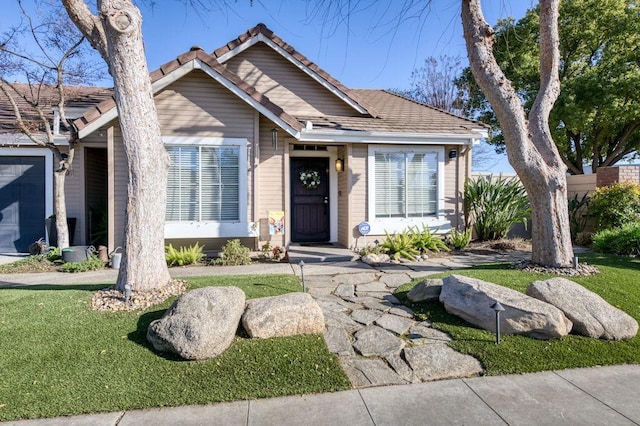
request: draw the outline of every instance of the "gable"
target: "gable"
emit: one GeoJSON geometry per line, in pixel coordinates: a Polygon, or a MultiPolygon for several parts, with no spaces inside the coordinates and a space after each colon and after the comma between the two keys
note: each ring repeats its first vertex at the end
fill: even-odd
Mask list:
{"type": "Polygon", "coordinates": [[[183,135],[207,137],[241,137],[253,140],[254,109],[241,99],[201,70],[194,70],[168,86],[155,95],[155,101],[161,128],[162,134],[166,136],[183,135]]]}
{"type": "Polygon", "coordinates": [[[225,67],[262,93],[288,113],[294,116],[320,116],[327,115],[356,116],[360,114],[323,86],[272,49],[260,41],[223,63],[225,67]]]}

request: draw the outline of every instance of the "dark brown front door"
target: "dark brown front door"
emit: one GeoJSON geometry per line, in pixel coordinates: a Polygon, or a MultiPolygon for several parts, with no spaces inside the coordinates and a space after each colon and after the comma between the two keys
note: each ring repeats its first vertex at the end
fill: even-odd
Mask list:
{"type": "Polygon", "coordinates": [[[329,223],[329,158],[291,158],[291,218],[292,230],[291,241],[296,242],[322,242],[329,241],[330,236],[329,223]]]}

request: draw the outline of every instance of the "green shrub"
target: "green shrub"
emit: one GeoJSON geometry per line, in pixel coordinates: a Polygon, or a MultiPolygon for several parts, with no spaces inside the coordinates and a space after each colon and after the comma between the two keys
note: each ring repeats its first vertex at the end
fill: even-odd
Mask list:
{"type": "Polygon", "coordinates": [[[408,229],[412,240],[413,247],[421,253],[446,251],[445,252],[451,251],[449,248],[441,237],[432,232],[428,226],[422,225],[422,231],[420,231],[417,226],[408,229]]]}
{"type": "Polygon", "coordinates": [[[46,259],[51,262],[57,262],[62,260],[62,253],[61,248],[55,246],[51,246],[47,252],[46,255],[46,259]]]}
{"type": "Polygon", "coordinates": [[[235,266],[251,264],[250,249],[242,245],[239,239],[234,239],[227,242],[222,248],[219,258],[212,261],[213,264],[228,266],[235,266]]]}
{"type": "Polygon", "coordinates": [[[588,213],[594,218],[597,231],[614,228],[618,228],[627,223],[634,222],[640,222],[640,184],[631,182],[624,182],[615,184],[611,186],[598,188],[590,195],[588,213]]]}
{"type": "Polygon", "coordinates": [[[392,258],[396,260],[403,258],[410,260],[415,260],[416,255],[420,254],[419,250],[416,249],[413,244],[413,238],[410,232],[394,233],[396,234],[391,235],[386,231],[386,239],[381,245],[384,251],[392,258]]]}
{"type": "Polygon", "coordinates": [[[464,188],[464,209],[467,226],[472,223],[479,241],[504,239],[512,225],[519,222],[526,224],[530,214],[530,208],[527,193],[517,178],[502,178],[494,179],[490,176],[485,176],[472,180],[466,180],[464,188]]]}
{"type": "Polygon", "coordinates": [[[609,253],[619,255],[629,255],[636,256],[640,255],[640,222],[635,222],[626,224],[621,227],[613,229],[606,229],[593,234],[593,240],[592,247],[596,252],[605,253],[609,253]]]}
{"type": "Polygon", "coordinates": [[[589,195],[585,193],[580,198],[576,193],[573,198],[568,200],[568,207],[570,226],[570,232],[572,240],[573,241],[577,242],[577,238],[578,234],[584,231],[588,218],[589,195]]]}
{"type": "Polygon", "coordinates": [[[358,253],[360,256],[364,256],[368,254],[382,254],[387,252],[383,246],[384,245],[377,244],[373,244],[375,245],[369,245],[359,250],[358,253]]]}
{"type": "Polygon", "coordinates": [[[106,264],[93,254],[89,259],[79,262],[67,262],[61,265],[58,269],[61,272],[72,273],[85,272],[89,271],[103,269],[106,264]]]}
{"type": "Polygon", "coordinates": [[[183,247],[176,249],[170,244],[165,247],[165,256],[168,267],[177,266],[183,266],[198,263],[205,256],[203,252],[204,246],[200,246],[198,242],[196,244],[187,248],[183,247]]]}
{"type": "Polygon", "coordinates": [[[466,248],[469,244],[471,240],[472,236],[472,228],[468,228],[462,232],[452,228],[450,234],[447,239],[448,245],[454,249],[459,250],[466,248]]]}

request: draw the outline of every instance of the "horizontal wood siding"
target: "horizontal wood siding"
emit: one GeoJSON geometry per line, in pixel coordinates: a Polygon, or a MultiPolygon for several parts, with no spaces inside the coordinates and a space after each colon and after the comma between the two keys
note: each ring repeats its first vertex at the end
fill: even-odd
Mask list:
{"type": "Polygon", "coordinates": [[[226,62],[225,66],[253,86],[260,92],[268,96],[270,100],[292,115],[299,116],[344,115],[356,116],[358,113],[339,98],[272,49],[263,43],[258,43],[226,62]]]}
{"type": "Polygon", "coordinates": [[[363,242],[356,239],[362,239],[358,231],[358,224],[369,219],[367,210],[368,202],[367,193],[368,189],[367,176],[368,145],[364,144],[354,144],[352,147],[351,156],[347,159],[349,175],[349,196],[350,222],[348,228],[349,243],[348,247],[356,246],[362,247],[363,242]]]}
{"type": "MultiPolygon", "coordinates": [[[[84,200],[82,196],[84,187],[84,152],[82,145],[75,150],[73,162],[71,170],[65,179],[65,197],[67,214],[67,218],[76,218],[75,231],[73,237],[73,245],[84,245],[86,236],[85,231],[84,205],[84,200]]],[[[54,171],[56,166],[54,163],[54,171]]]]}
{"type": "Polygon", "coordinates": [[[349,196],[349,172],[350,164],[348,151],[350,151],[350,147],[342,146],[338,148],[337,157],[344,159],[344,172],[338,174],[338,242],[345,247],[350,247],[351,243],[349,231],[349,219],[350,213],[349,196]]]}
{"type": "MultiPolygon", "coordinates": [[[[284,132],[280,131],[279,136],[277,150],[273,147],[271,142],[272,138],[271,131],[274,127],[274,124],[263,116],[260,116],[260,123],[259,138],[260,150],[257,192],[257,214],[262,228],[266,227],[268,223],[268,211],[285,211],[284,165],[284,153],[285,141],[284,132]]],[[[261,229],[261,235],[269,238],[272,245],[283,245],[285,241],[285,237],[281,235],[268,237],[268,233],[268,229],[261,229]]]]}
{"type": "Polygon", "coordinates": [[[254,110],[238,97],[200,70],[195,70],[172,84],[156,95],[155,100],[163,136],[233,137],[238,138],[245,138],[253,142],[254,110]]]}
{"type": "Polygon", "coordinates": [[[444,152],[445,157],[444,162],[444,182],[440,183],[444,185],[444,210],[445,218],[451,223],[451,227],[462,229],[464,224],[462,198],[463,189],[466,166],[465,158],[458,147],[446,146],[444,152]],[[458,154],[456,159],[452,159],[448,158],[448,151],[455,148],[458,154]]]}

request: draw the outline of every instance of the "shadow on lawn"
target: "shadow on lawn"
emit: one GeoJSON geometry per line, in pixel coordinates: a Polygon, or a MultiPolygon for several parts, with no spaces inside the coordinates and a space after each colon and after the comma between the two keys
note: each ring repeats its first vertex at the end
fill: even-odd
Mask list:
{"type": "Polygon", "coordinates": [[[158,352],[146,338],[148,328],[152,321],[162,318],[166,310],[164,309],[154,311],[145,313],[139,317],[136,330],[128,334],[127,336],[129,340],[147,349],[156,355],[170,361],[185,361],[177,355],[166,352],[158,352]]]}
{"type": "Polygon", "coordinates": [[[26,290],[30,291],[35,290],[71,290],[92,291],[92,292],[112,286],[113,284],[104,283],[102,284],[35,284],[19,284],[0,281],[0,291],[7,290],[26,290]]]}

